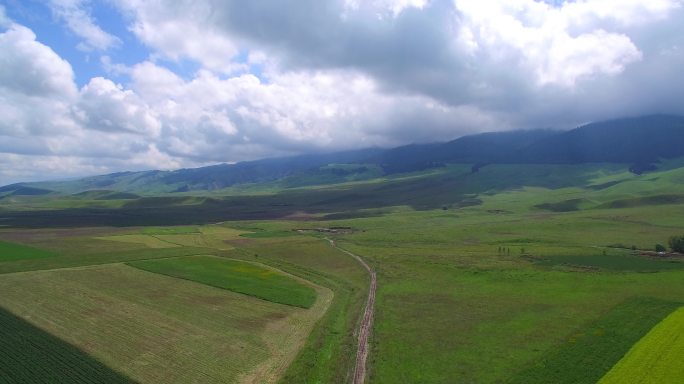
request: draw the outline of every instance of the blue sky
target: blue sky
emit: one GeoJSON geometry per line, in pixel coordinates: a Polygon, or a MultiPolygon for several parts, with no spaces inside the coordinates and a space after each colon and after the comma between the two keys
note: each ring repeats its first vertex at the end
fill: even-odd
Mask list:
{"type": "MultiPolygon", "coordinates": [[[[142,44],[130,30],[124,16],[113,4],[103,1],[83,2],[83,7],[92,19],[92,22],[105,32],[119,39],[121,43],[105,51],[94,49],[83,49],[78,47],[83,43],[83,39],[70,30],[60,18],[52,10],[49,2],[33,0],[24,1],[12,0],[4,2],[7,16],[17,22],[30,28],[37,36],[36,40],[50,47],[60,56],[68,61],[74,69],[76,83],[81,87],[86,84],[91,78],[99,76],[106,76],[121,82],[125,82],[129,80],[125,74],[107,71],[102,63],[102,57],[109,57],[111,62],[129,66],[145,61],[151,54],[150,50],[142,44]]],[[[194,63],[183,61],[167,61],[163,64],[173,69],[175,73],[187,78],[193,74],[199,67],[194,63]]]]}
{"type": "Polygon", "coordinates": [[[523,0],[325,0],[198,0],[194,1],[90,0],[0,0],[0,183],[82,176],[127,170],[170,169],[303,153],[448,140],[477,132],[548,127],[563,129],[587,122],[650,113],[683,113],[684,80],[680,73],[684,63],[684,5],[682,0],[587,0],[570,2],[523,0]]]}

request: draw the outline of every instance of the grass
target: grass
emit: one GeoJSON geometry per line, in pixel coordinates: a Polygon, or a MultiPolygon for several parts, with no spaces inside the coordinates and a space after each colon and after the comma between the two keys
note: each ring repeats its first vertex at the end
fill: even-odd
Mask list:
{"type": "Polygon", "coordinates": [[[660,271],[684,269],[684,262],[673,260],[666,260],[626,254],[598,255],[566,255],[550,257],[536,262],[536,264],[546,266],[564,266],[584,268],[594,268],[606,270],[617,271],[654,272],[660,271]]]}
{"type": "Polygon", "coordinates": [[[131,262],[127,264],[140,269],[165,275],[197,282],[224,289],[252,296],[272,302],[305,308],[310,308],[316,300],[316,294],[314,289],[295,280],[273,269],[260,266],[251,263],[208,256],[191,256],[193,257],[174,258],[131,262]]]}
{"type": "Polygon", "coordinates": [[[654,326],[681,304],[650,299],[641,298],[629,300],[612,308],[597,321],[586,326],[569,336],[565,342],[553,348],[546,357],[527,369],[520,372],[510,383],[546,383],[550,382],[559,383],[595,383],[602,377],[621,359],[634,343],[640,339],[654,326]]]}
{"type": "Polygon", "coordinates": [[[120,235],[100,237],[96,239],[102,240],[119,242],[140,244],[144,245],[149,248],[168,248],[177,247],[178,245],[163,240],[156,237],[147,235],[128,234],[126,235],[120,235]]]}
{"type": "MultiPolygon", "coordinates": [[[[264,383],[275,382],[299,351],[316,321],[323,315],[331,298],[328,290],[319,290],[321,299],[309,310],[277,304],[205,285],[147,272],[121,264],[4,275],[0,276],[0,306],[81,350],[111,368],[140,383],[221,383],[246,381],[264,383]]],[[[36,340],[35,349],[50,348],[41,340],[36,340]]]]}
{"type": "Polygon", "coordinates": [[[4,384],[17,383],[104,383],[108,384],[121,383],[135,383],[132,380],[106,366],[84,352],[35,326],[0,307],[0,375],[0,383],[4,384]]]}
{"type": "Polygon", "coordinates": [[[0,262],[15,261],[19,260],[47,258],[56,256],[57,254],[53,252],[24,245],[0,241],[0,262]]]}
{"type": "Polygon", "coordinates": [[[649,333],[636,343],[618,363],[600,380],[598,384],[629,383],[641,384],[654,383],[679,383],[684,382],[684,366],[682,362],[684,355],[684,307],[681,307],[655,326],[649,333]]]}
{"type": "MultiPolygon", "coordinates": [[[[347,255],[331,247],[326,241],[316,238],[297,236],[277,238],[247,239],[241,243],[240,248],[229,253],[230,257],[237,257],[272,265],[280,269],[326,287],[334,291],[334,297],[325,315],[313,329],[300,353],[280,379],[280,383],[335,383],[346,382],[353,367],[356,348],[354,332],[360,318],[367,289],[368,280],[366,272],[357,262],[347,255]]],[[[231,223],[241,228],[258,228],[275,231],[290,230],[302,224],[270,221],[264,222],[231,223]]]]}
{"type": "MultiPolygon", "coordinates": [[[[47,258],[29,259],[19,260],[0,263],[0,275],[9,273],[67,268],[116,263],[138,260],[144,260],[202,254],[212,253],[212,249],[187,247],[181,247],[154,249],[142,248],[116,251],[116,247],[110,248],[109,242],[101,242],[102,249],[98,252],[92,251],[81,253],[76,250],[72,253],[47,258]]],[[[80,244],[80,242],[73,242],[72,245],[80,244]]],[[[91,242],[98,242],[98,240],[91,240],[91,242]]]]}
{"type": "MultiPolygon", "coordinates": [[[[495,383],[510,380],[523,367],[534,366],[567,340],[568,335],[601,319],[607,310],[634,296],[646,296],[670,302],[684,302],[684,272],[679,267],[668,269],[669,263],[657,260],[634,258],[623,250],[605,250],[614,268],[550,268],[530,262],[526,255],[547,259],[586,257],[587,261],[600,256],[602,245],[621,242],[645,248],[679,231],[684,222],[680,206],[610,210],[581,209],[575,212],[553,213],[540,212],[533,207],[543,201],[549,190],[531,189],[483,197],[483,206],[443,211],[398,211],[386,216],[321,223],[307,223],[308,226],[351,226],[358,230],[337,240],[341,246],[363,256],[377,270],[379,283],[371,356],[371,383],[420,382],[426,383],[461,382],[495,383]],[[638,273],[645,265],[624,265],[625,260],[646,264],[653,273],[638,273]],[[503,246],[510,248],[512,254],[500,254],[497,249],[503,246]]],[[[578,368],[568,365],[557,375],[572,374],[578,368]]],[[[549,376],[540,382],[554,382],[554,376],[549,376]]],[[[632,319],[640,319],[636,314],[625,315],[632,319]]]]}
{"type": "Polygon", "coordinates": [[[263,238],[284,237],[297,236],[297,233],[292,231],[256,231],[258,232],[246,233],[241,235],[242,237],[249,238],[255,238],[253,239],[263,238]]]}
{"type": "Polygon", "coordinates": [[[177,226],[175,227],[146,227],[141,230],[141,233],[145,235],[167,235],[190,234],[195,234],[200,233],[199,228],[194,226],[177,226]]]}

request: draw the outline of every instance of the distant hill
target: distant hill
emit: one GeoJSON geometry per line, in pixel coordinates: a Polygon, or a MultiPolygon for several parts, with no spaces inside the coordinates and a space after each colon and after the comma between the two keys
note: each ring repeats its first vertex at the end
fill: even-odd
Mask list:
{"type": "Polygon", "coordinates": [[[377,162],[390,174],[394,173],[420,170],[440,164],[453,163],[512,163],[519,162],[526,148],[539,141],[556,135],[559,133],[549,130],[520,131],[487,133],[463,137],[446,143],[404,146],[384,151],[369,162],[377,162]]]}
{"type": "MultiPolygon", "coordinates": [[[[111,191],[151,195],[162,193],[177,193],[193,191],[211,191],[238,185],[264,183],[286,178],[332,164],[342,164],[357,163],[362,159],[368,158],[383,150],[380,149],[365,149],[354,151],[347,151],[328,154],[318,154],[304,155],[286,158],[267,159],[233,164],[222,164],[198,168],[172,171],[121,172],[67,181],[21,183],[3,187],[11,191],[20,188],[30,187],[46,190],[48,193],[54,191],[64,194],[73,194],[78,196],[82,192],[105,189],[111,191]]],[[[335,179],[330,182],[340,181],[335,179]]]]}
{"type": "Polygon", "coordinates": [[[0,188],[0,196],[40,196],[49,194],[55,192],[48,189],[37,188],[20,184],[14,184],[6,186],[0,188]]]}
{"type": "Polygon", "coordinates": [[[684,116],[653,115],[644,117],[615,120],[591,124],[569,131],[550,136],[537,141],[526,148],[521,157],[525,162],[540,163],[564,163],[569,164],[595,162],[620,163],[636,163],[653,162],[661,158],[671,158],[684,156],[684,116]]]}
{"type": "MultiPolygon", "coordinates": [[[[535,130],[487,133],[463,137],[446,143],[416,144],[390,149],[375,148],[326,154],[314,154],[275,159],[270,159],[172,171],[124,172],[85,178],[73,181],[21,183],[0,188],[0,197],[50,194],[56,192],[63,194],[77,194],[87,191],[108,191],[104,194],[93,198],[124,198],[133,196],[110,194],[115,192],[147,195],[199,191],[211,191],[243,185],[270,185],[274,188],[289,188],[310,185],[321,185],[361,180],[442,167],[450,163],[472,164],[474,171],[489,164],[551,164],[618,163],[630,165],[635,174],[655,169],[657,160],[684,156],[684,116],[653,115],[642,117],[620,119],[589,124],[569,131],[535,130]]],[[[87,194],[82,197],[93,197],[87,194]]]]}

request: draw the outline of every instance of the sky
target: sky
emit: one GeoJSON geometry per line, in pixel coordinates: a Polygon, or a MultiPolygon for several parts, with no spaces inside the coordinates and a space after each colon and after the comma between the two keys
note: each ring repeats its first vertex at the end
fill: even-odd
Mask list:
{"type": "Polygon", "coordinates": [[[566,129],[593,121],[656,113],[684,114],[684,0],[577,0],[573,1],[487,0],[0,0],[0,185],[16,182],[78,177],[126,170],[175,169],[306,153],[443,141],[481,132],[543,128],[566,129]]]}

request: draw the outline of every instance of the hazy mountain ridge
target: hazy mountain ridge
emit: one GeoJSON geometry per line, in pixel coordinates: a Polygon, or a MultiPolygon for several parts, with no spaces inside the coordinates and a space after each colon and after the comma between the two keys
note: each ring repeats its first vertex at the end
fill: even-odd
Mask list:
{"type": "Polygon", "coordinates": [[[312,154],[283,158],[269,159],[172,171],[121,172],[69,181],[21,183],[0,188],[0,197],[54,192],[74,194],[92,190],[146,194],[217,190],[240,185],[283,182],[278,186],[286,188],[309,185],[338,183],[441,167],[449,163],[471,163],[480,166],[488,164],[513,164],[517,163],[542,164],[615,163],[631,164],[636,172],[651,170],[657,160],[684,156],[684,116],[653,115],[594,123],[568,131],[534,130],[486,133],[464,137],[445,143],[415,144],[389,149],[374,148],[325,154],[312,154]]]}

